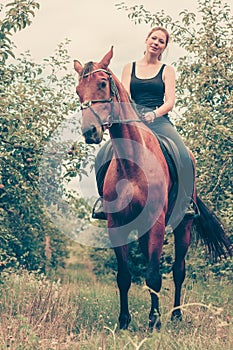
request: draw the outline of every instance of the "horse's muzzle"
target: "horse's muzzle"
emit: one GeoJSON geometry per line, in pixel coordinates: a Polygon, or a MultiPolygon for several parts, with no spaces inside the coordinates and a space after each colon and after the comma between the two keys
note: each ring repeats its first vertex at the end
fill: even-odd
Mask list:
{"type": "Polygon", "coordinates": [[[101,129],[102,128],[97,128],[97,127],[93,125],[85,131],[83,131],[83,135],[87,144],[98,144],[102,141],[102,137],[103,133],[101,129]],[[101,130],[98,130],[99,129],[101,130]]]}

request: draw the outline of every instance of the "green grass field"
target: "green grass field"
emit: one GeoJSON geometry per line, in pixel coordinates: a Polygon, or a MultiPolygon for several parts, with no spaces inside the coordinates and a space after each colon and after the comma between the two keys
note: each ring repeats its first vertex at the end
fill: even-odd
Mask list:
{"type": "Polygon", "coordinates": [[[25,350],[29,349],[58,350],[72,349],[93,350],[130,350],[137,349],[146,350],[150,349],[177,350],[233,350],[233,321],[232,284],[229,279],[215,278],[211,275],[204,281],[193,280],[187,276],[183,292],[183,322],[174,323],[170,321],[173,298],[173,284],[170,274],[163,282],[160,298],[163,328],[160,332],[149,333],[147,329],[150,297],[145,287],[132,284],[129,299],[132,320],[128,331],[118,331],[117,322],[119,306],[118,299],[118,291],[114,277],[97,281],[92,271],[92,267],[87,253],[84,248],[79,247],[77,255],[74,251],[67,264],[67,268],[60,274],[61,279],[54,282],[45,278],[37,277],[24,271],[8,274],[2,276],[3,284],[0,285],[0,306],[1,314],[0,337],[0,349],[25,350]]]}

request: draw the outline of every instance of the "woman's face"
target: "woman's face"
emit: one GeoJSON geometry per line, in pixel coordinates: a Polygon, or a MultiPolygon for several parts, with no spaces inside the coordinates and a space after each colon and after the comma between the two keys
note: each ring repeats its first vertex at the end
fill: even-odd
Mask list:
{"type": "Polygon", "coordinates": [[[163,53],[167,45],[166,40],[167,40],[166,35],[163,31],[159,30],[155,30],[157,31],[152,32],[150,36],[146,39],[147,49],[148,52],[151,53],[155,54],[158,56],[163,53]]]}

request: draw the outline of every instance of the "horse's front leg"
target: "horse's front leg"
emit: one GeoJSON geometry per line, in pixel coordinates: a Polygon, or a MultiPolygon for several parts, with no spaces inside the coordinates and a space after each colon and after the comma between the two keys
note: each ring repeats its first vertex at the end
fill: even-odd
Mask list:
{"type": "Polygon", "coordinates": [[[118,286],[120,294],[120,304],[119,325],[120,329],[127,329],[131,319],[128,306],[128,292],[131,285],[131,275],[128,268],[128,245],[118,247],[114,248],[118,264],[117,281],[118,286]]]}
{"type": "Polygon", "coordinates": [[[178,227],[174,230],[175,240],[175,260],[173,266],[173,276],[175,287],[175,291],[174,306],[175,310],[173,310],[171,320],[177,320],[182,321],[182,314],[180,308],[181,290],[185,277],[185,257],[189,247],[190,243],[190,234],[192,223],[192,221],[186,222],[188,221],[183,220],[178,227]]]}
{"type": "Polygon", "coordinates": [[[148,249],[149,255],[148,253],[149,260],[147,272],[146,277],[146,284],[150,290],[151,300],[151,309],[149,315],[149,330],[152,331],[154,327],[158,330],[160,330],[161,326],[159,304],[159,298],[158,294],[160,291],[162,283],[162,277],[160,273],[160,259],[162,251],[163,244],[164,238],[164,232],[165,226],[157,223],[150,231],[149,234],[148,249]]]}

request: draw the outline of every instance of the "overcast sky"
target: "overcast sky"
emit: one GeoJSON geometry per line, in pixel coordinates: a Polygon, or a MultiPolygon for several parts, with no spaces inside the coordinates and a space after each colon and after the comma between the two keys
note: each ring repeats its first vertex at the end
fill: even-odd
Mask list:
{"type": "MultiPolygon", "coordinates": [[[[72,58],[76,58],[84,63],[90,60],[100,60],[113,44],[114,46],[114,56],[111,63],[111,68],[118,77],[124,65],[130,61],[140,59],[143,53],[145,46],[145,38],[150,29],[146,24],[136,25],[128,19],[127,14],[124,10],[118,10],[115,5],[122,1],[118,0],[40,0],[41,6],[35,17],[31,26],[15,34],[13,39],[18,48],[17,53],[30,50],[32,56],[35,61],[40,62],[42,59],[52,55],[58,44],[66,38],[70,39],[69,52],[72,58]]],[[[174,1],[170,0],[125,0],[126,5],[130,6],[143,3],[146,9],[152,12],[163,10],[174,18],[184,9],[197,12],[197,0],[178,0],[174,1]]],[[[171,44],[165,59],[168,64],[172,62],[183,52],[171,44]]],[[[3,4],[10,1],[4,0],[3,4]]]]}

